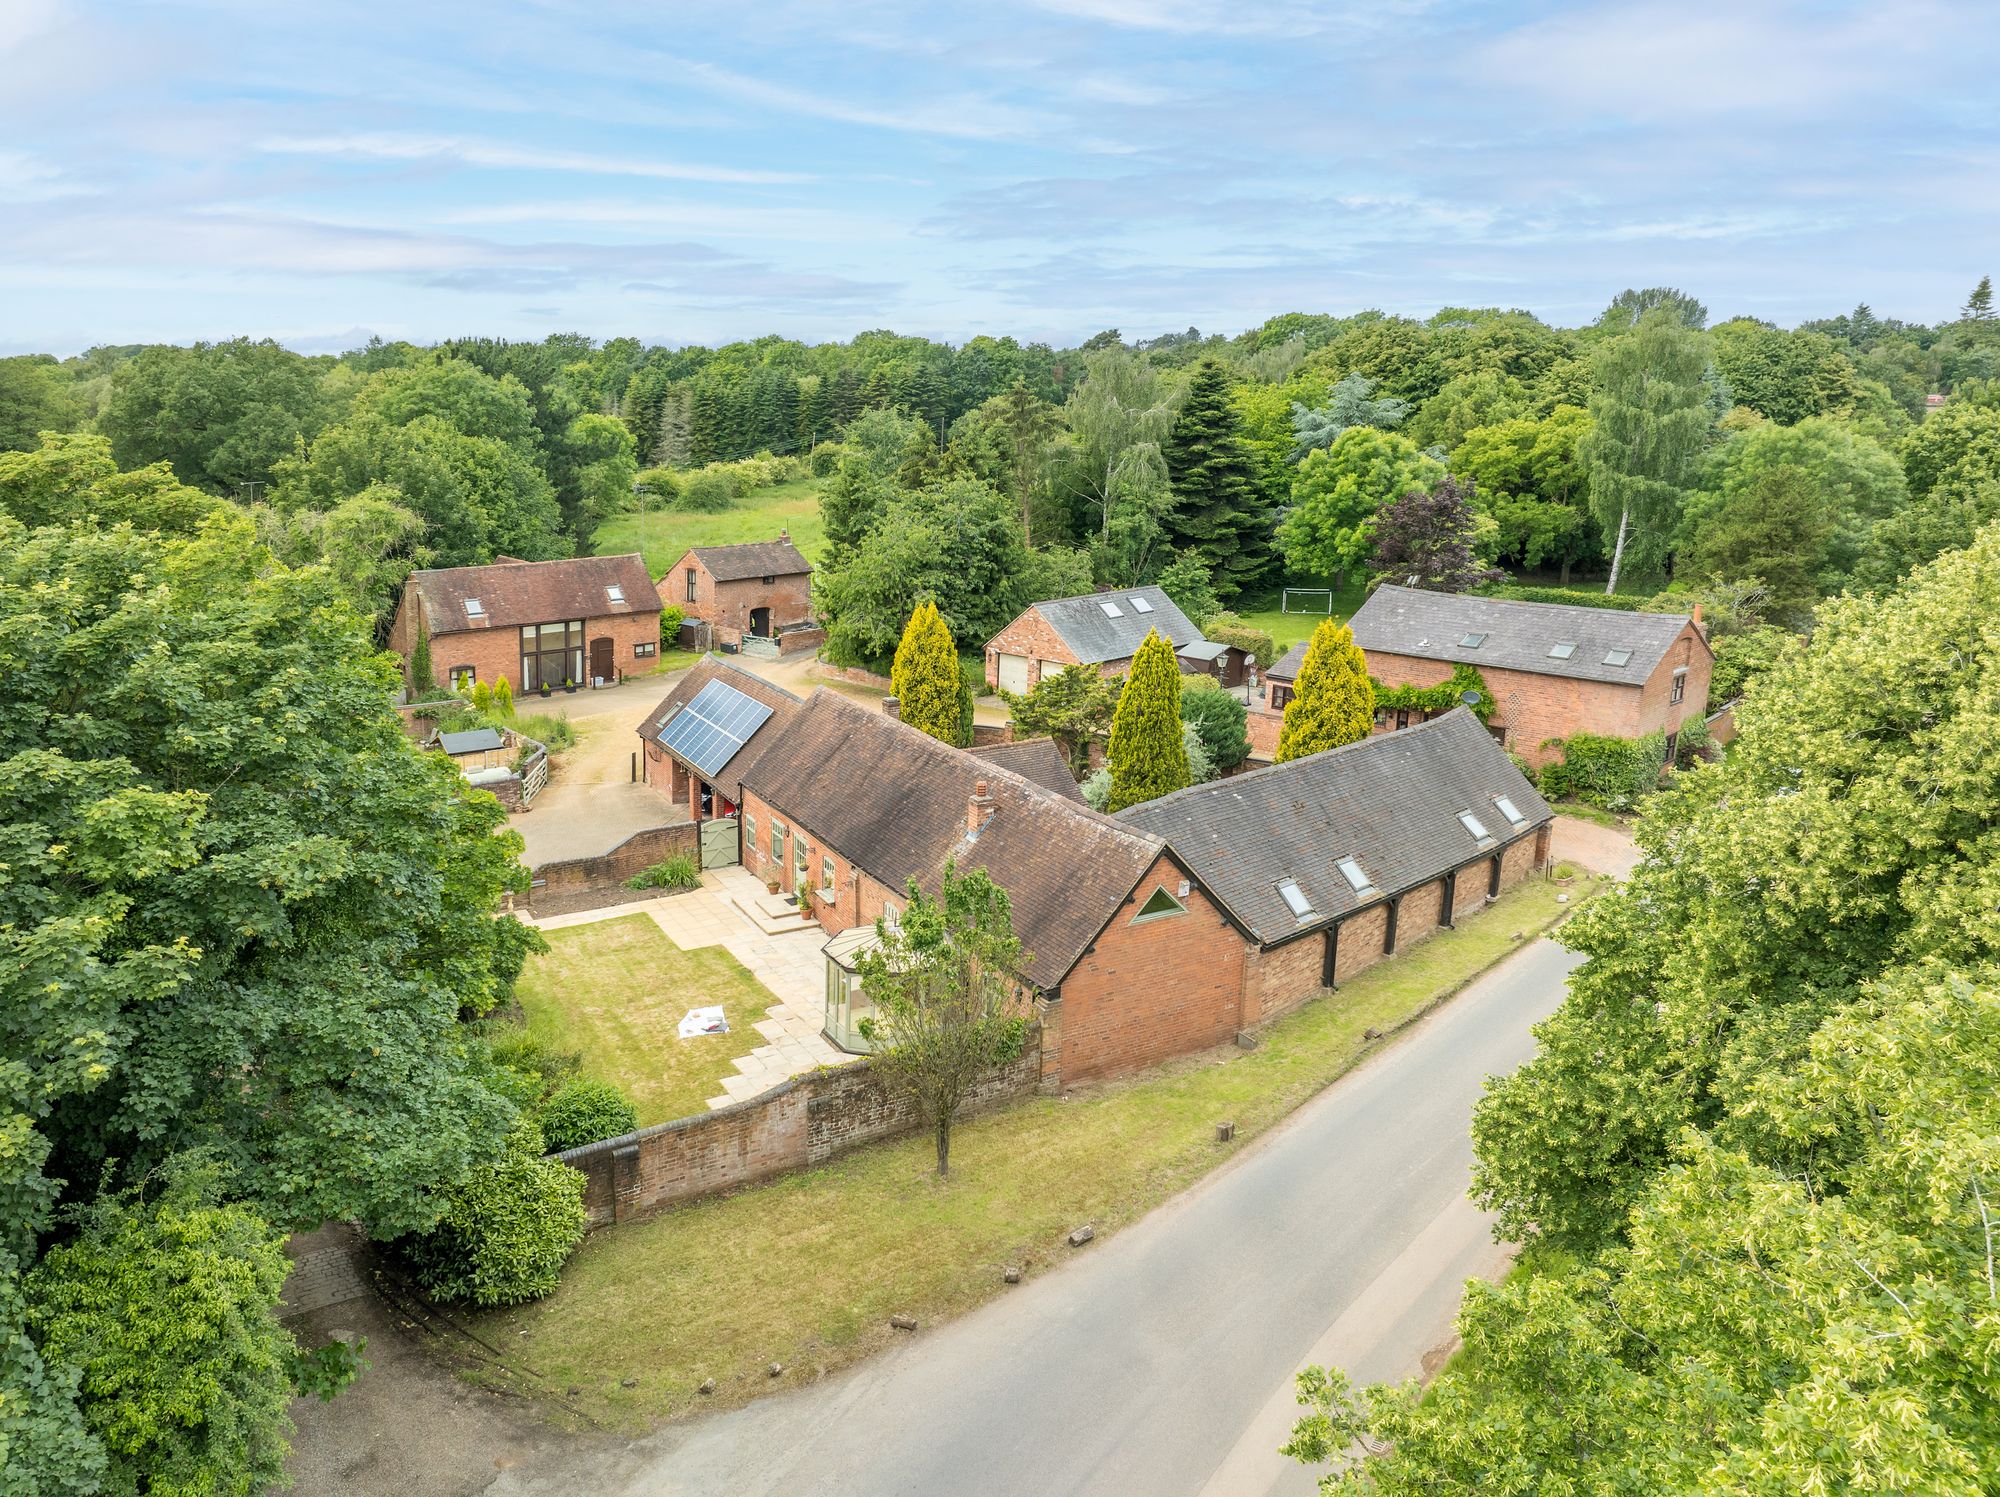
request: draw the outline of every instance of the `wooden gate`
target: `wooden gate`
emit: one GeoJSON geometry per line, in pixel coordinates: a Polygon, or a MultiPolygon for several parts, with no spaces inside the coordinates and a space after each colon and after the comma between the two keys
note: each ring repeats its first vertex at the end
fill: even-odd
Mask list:
{"type": "Polygon", "coordinates": [[[709,868],[736,865],[740,860],[739,821],[736,816],[709,819],[700,823],[700,863],[703,868],[709,868]]]}

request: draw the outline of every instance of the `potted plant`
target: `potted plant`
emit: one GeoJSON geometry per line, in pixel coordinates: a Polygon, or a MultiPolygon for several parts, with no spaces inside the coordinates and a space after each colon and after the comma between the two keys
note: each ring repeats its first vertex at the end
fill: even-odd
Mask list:
{"type": "Polygon", "coordinates": [[[1551,870],[1551,880],[1560,885],[1565,885],[1574,881],[1577,871],[1574,865],[1566,861],[1558,861],[1551,870]]]}
{"type": "Polygon", "coordinates": [[[766,880],[767,892],[774,895],[778,893],[780,889],[780,881],[775,877],[771,877],[766,880]]]}
{"type": "Polygon", "coordinates": [[[563,688],[566,694],[574,694],[577,688],[574,679],[566,679],[563,688]]]}
{"type": "Polygon", "coordinates": [[[539,686],[538,690],[541,697],[546,698],[550,697],[552,692],[552,686],[544,680],[539,686]]]}

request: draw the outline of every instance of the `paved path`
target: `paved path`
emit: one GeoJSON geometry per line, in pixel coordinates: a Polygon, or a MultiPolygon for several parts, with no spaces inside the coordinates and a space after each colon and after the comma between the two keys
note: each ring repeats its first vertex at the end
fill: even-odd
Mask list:
{"type": "Polygon", "coordinates": [[[1214,1497],[1313,1492],[1312,1474],[1274,1454],[1294,1414],[1290,1378],[1303,1362],[1333,1358],[1362,1379],[1403,1378],[1446,1345],[1465,1276],[1498,1273],[1506,1259],[1465,1197],[1471,1159],[1468,1116],[1489,1074],[1509,1072],[1532,1054],[1530,1025],[1555,1009],[1576,958],[1545,938],[1524,949],[1365,1066],[1317,1098],[1237,1162],[1115,1237],[1081,1250],[1074,1261],[969,1315],[820,1384],[707,1419],[670,1427],[642,1442],[547,1448],[490,1484],[487,1497],[562,1493],[867,1496],[1056,1497],[1072,1494],[1214,1497]]]}
{"type": "Polygon", "coordinates": [[[1613,828],[1577,817],[1558,814],[1553,823],[1552,858],[1558,861],[1573,861],[1590,870],[1621,880],[1628,879],[1639,861],[1639,850],[1630,832],[1623,827],[1613,828]]]}

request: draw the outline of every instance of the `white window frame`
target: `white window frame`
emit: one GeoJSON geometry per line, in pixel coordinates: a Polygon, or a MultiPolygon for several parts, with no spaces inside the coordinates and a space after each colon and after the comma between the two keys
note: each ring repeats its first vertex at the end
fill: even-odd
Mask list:
{"type": "Polygon", "coordinates": [[[608,600],[613,603],[622,604],[626,601],[621,585],[611,584],[605,588],[608,600]]]}
{"type": "Polygon", "coordinates": [[[1287,877],[1278,881],[1276,887],[1281,898],[1297,919],[1303,921],[1313,918],[1316,912],[1309,898],[1295,879],[1287,877]]]}
{"type": "Polygon", "coordinates": [[[1526,824],[1527,819],[1510,798],[1504,795],[1493,798],[1495,806],[1513,827],[1517,828],[1526,824]]]}
{"type": "Polygon", "coordinates": [[[1357,895],[1373,891],[1375,887],[1370,876],[1354,857],[1348,856],[1336,859],[1336,868],[1357,895]]]}
{"type": "Polygon", "coordinates": [[[1685,690],[1688,670],[1685,666],[1677,669],[1673,672],[1670,696],[1670,704],[1677,704],[1683,701],[1685,697],[1685,690]]]}
{"type": "Polygon", "coordinates": [[[1559,642],[1549,647],[1548,658],[1563,660],[1568,660],[1574,655],[1577,645],[1573,642],[1559,642]]]}
{"type": "Polygon", "coordinates": [[[1492,839],[1492,835],[1472,810],[1468,808],[1457,813],[1461,824],[1468,833],[1474,836],[1476,841],[1487,841],[1492,839]]]}
{"type": "Polygon", "coordinates": [[[1155,610],[1148,599],[1135,595],[1128,597],[1128,601],[1136,613],[1149,613],[1155,610]]]}
{"type": "Polygon", "coordinates": [[[469,618],[483,618],[485,614],[482,599],[477,597],[469,597],[463,600],[463,610],[469,618]]]}
{"type": "Polygon", "coordinates": [[[1123,612],[1113,601],[1103,600],[1098,604],[1107,617],[1114,618],[1120,618],[1124,616],[1123,612]]]}

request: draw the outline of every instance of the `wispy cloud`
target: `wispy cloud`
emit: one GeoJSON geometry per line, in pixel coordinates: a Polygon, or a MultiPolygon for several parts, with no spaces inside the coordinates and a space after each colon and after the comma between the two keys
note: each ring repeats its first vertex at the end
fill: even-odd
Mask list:
{"type": "Polygon", "coordinates": [[[434,162],[487,169],[588,174],[717,183],[792,184],[812,180],[799,172],[749,169],[538,148],[463,137],[384,133],[352,133],[327,135],[271,135],[253,143],[260,153],[383,161],[434,162]]]}

